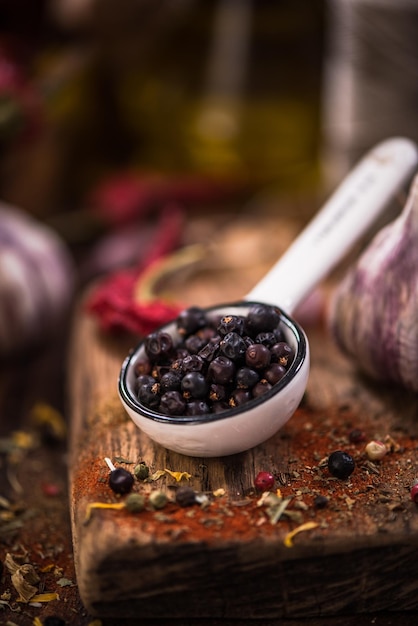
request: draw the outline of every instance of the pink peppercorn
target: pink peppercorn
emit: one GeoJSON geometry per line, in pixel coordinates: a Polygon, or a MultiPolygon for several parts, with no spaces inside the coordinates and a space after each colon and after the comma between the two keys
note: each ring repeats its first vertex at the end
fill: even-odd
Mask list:
{"type": "Polygon", "coordinates": [[[274,486],[275,480],[274,476],[270,472],[264,471],[260,471],[255,478],[254,483],[255,486],[258,491],[269,491],[274,486]]]}
{"type": "Polygon", "coordinates": [[[61,490],[60,486],[55,483],[42,483],[41,487],[43,494],[49,497],[56,497],[60,495],[61,495],[62,490],[61,490]]]}
{"type": "Polygon", "coordinates": [[[359,443],[364,441],[366,437],[365,433],[362,431],[358,429],[352,429],[349,433],[349,441],[352,443],[359,443]]]}
{"type": "Polygon", "coordinates": [[[410,493],[411,497],[411,500],[418,504],[418,484],[414,484],[411,489],[410,493]]]}

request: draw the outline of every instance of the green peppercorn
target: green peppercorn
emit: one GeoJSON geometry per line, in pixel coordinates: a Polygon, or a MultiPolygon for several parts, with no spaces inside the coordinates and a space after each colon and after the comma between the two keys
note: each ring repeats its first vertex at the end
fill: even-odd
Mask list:
{"type": "Polygon", "coordinates": [[[127,510],[134,513],[141,512],[145,507],[145,498],[142,494],[132,493],[125,499],[125,505],[127,510]]]}
{"type": "Polygon", "coordinates": [[[149,502],[151,506],[155,509],[163,509],[166,504],[168,500],[167,496],[164,492],[159,490],[154,490],[156,491],[152,491],[149,497],[149,502]]]}
{"type": "Polygon", "coordinates": [[[144,462],[140,462],[139,464],[135,466],[134,471],[134,473],[135,477],[139,480],[144,480],[148,478],[149,476],[149,468],[144,462]]]}

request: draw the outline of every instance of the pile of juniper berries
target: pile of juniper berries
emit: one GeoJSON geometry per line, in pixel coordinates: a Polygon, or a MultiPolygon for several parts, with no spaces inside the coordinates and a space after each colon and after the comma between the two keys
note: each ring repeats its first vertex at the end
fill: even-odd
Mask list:
{"type": "Polygon", "coordinates": [[[181,341],[174,343],[173,337],[167,332],[161,330],[148,335],[144,342],[145,356],[135,363],[135,391],[141,404],[160,413],[173,416],[189,416],[216,413],[240,406],[268,391],[285,375],[294,357],[293,350],[285,340],[278,309],[264,304],[255,304],[250,306],[247,316],[227,315],[213,317],[200,307],[190,307],[180,314],[176,322],[181,341]]]}

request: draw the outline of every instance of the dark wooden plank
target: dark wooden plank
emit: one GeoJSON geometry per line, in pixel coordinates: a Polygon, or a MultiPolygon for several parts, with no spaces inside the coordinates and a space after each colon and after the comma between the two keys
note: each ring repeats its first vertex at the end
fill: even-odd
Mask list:
{"type": "MultiPolygon", "coordinates": [[[[70,474],[73,536],[80,594],[88,609],[103,616],[133,617],[139,613],[145,618],[194,618],[265,619],[417,609],[418,565],[418,517],[416,505],[410,501],[409,490],[417,468],[417,399],[401,391],[382,387],[358,377],[354,368],[337,350],[322,329],[311,329],[312,369],[306,397],[293,418],[275,437],[252,451],[221,459],[200,459],[181,456],[155,445],[130,422],[119,403],[116,388],[117,376],[127,346],[99,334],[94,321],[81,312],[75,320],[70,367],[72,430],[70,474]],[[198,491],[226,490],[224,498],[215,498],[208,508],[181,509],[171,502],[162,512],[148,510],[135,515],[123,510],[95,510],[86,524],[87,505],[94,501],[117,501],[106,483],[108,471],[103,457],[145,461],[152,471],[167,468],[192,474],[189,484],[198,491]],[[253,477],[261,469],[272,469],[283,496],[293,498],[287,510],[293,515],[271,524],[253,489],[253,477]],[[348,482],[332,478],[321,464],[323,456],[340,447],[349,450],[356,458],[356,471],[348,482]],[[380,463],[370,463],[364,453],[364,443],[351,444],[347,433],[354,428],[362,428],[368,439],[389,437],[393,448],[380,463]],[[318,526],[297,535],[290,549],[284,543],[287,534],[304,522],[314,522],[318,526]],[[314,508],[315,495],[325,495],[330,501],[324,509],[314,508]]],[[[176,481],[166,476],[155,483],[135,484],[135,490],[146,494],[158,487],[172,496],[176,481]]],[[[205,290],[206,299],[216,300],[216,290],[205,290]]]]}

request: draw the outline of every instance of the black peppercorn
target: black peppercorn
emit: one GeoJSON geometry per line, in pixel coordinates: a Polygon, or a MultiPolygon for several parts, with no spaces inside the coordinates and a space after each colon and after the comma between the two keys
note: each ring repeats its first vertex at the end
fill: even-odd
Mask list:
{"type": "Polygon", "coordinates": [[[265,345],[261,344],[251,344],[247,349],[245,355],[246,365],[257,370],[265,368],[269,366],[271,359],[271,355],[269,349],[265,345]]]}
{"type": "Polygon", "coordinates": [[[112,490],[116,493],[120,494],[124,494],[128,493],[131,489],[133,485],[134,480],[133,475],[123,468],[117,468],[111,472],[109,476],[109,485],[112,490]]]}
{"type": "Polygon", "coordinates": [[[280,315],[277,309],[268,305],[262,304],[253,304],[250,308],[246,321],[246,329],[249,334],[254,336],[262,332],[274,331],[280,323],[280,315]]]}
{"type": "Polygon", "coordinates": [[[223,354],[228,358],[234,360],[238,360],[245,355],[246,350],[247,346],[244,340],[238,333],[234,332],[228,332],[223,338],[220,343],[220,349],[223,354]]]}
{"type": "Polygon", "coordinates": [[[318,509],[322,509],[327,507],[329,501],[327,497],[323,495],[317,495],[314,499],[313,503],[315,508],[318,509]]]}
{"type": "Polygon", "coordinates": [[[206,316],[204,309],[197,307],[189,307],[189,308],[181,312],[178,317],[177,322],[177,326],[178,330],[181,335],[187,335],[191,334],[195,332],[201,328],[207,323],[206,316]]]}
{"type": "Polygon", "coordinates": [[[134,482],[134,476],[128,471],[121,467],[115,468],[111,460],[106,456],[105,461],[111,471],[109,475],[108,483],[110,487],[115,493],[120,494],[126,494],[130,492],[133,486],[134,482]]]}
{"type": "Polygon", "coordinates": [[[147,336],[144,342],[145,351],[150,360],[154,360],[162,356],[165,357],[171,353],[173,349],[173,340],[170,334],[166,332],[158,331],[147,336]]]}
{"type": "Polygon", "coordinates": [[[341,450],[337,450],[330,455],[328,459],[328,469],[331,474],[335,477],[341,479],[346,479],[354,472],[355,465],[353,457],[349,454],[341,450]]]}
{"type": "Polygon", "coordinates": [[[218,413],[254,400],[269,390],[286,374],[294,359],[294,349],[286,343],[278,308],[265,305],[251,305],[246,316],[228,314],[221,316],[207,315],[203,309],[192,307],[184,311],[177,320],[178,337],[169,337],[167,332],[157,331],[150,334],[144,342],[145,356],[139,360],[136,369],[135,390],[139,403],[151,410],[165,415],[178,416],[182,415],[189,416],[218,413]]]}
{"type": "Polygon", "coordinates": [[[179,488],[176,492],[175,499],[177,504],[178,504],[182,507],[186,507],[191,506],[196,503],[196,494],[194,490],[190,487],[185,486],[179,488]]]}

